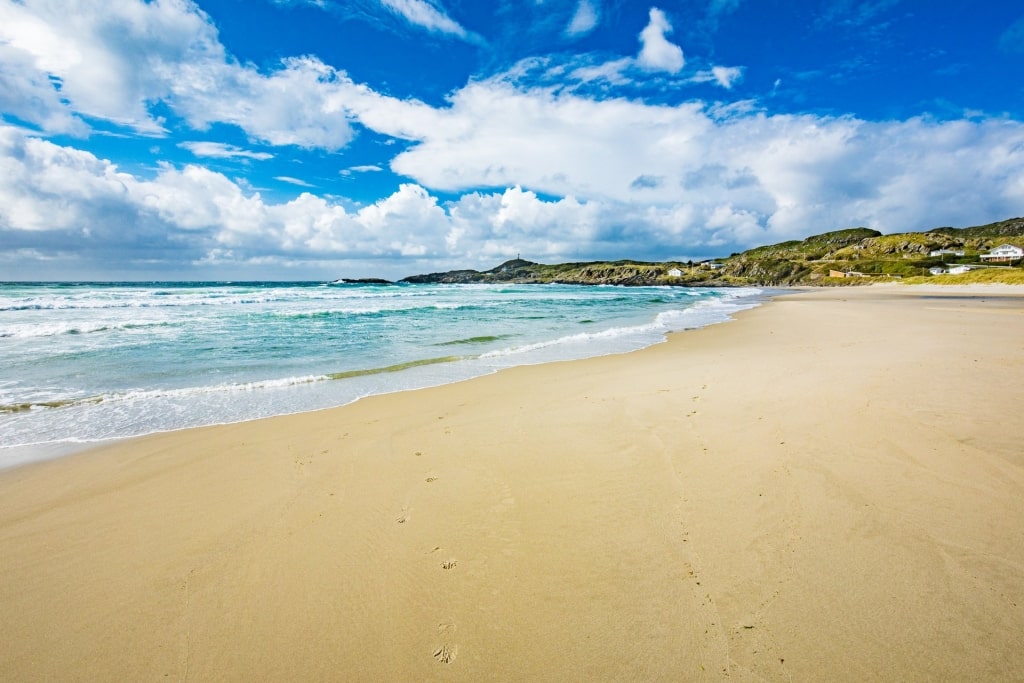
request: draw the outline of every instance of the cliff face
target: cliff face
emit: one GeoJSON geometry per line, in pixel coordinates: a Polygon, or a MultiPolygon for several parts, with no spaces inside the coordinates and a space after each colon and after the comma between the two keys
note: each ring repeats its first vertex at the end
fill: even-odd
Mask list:
{"type": "Polygon", "coordinates": [[[409,283],[491,283],[540,284],[547,283],[601,285],[649,286],[656,285],[715,286],[857,285],[870,283],[873,278],[896,278],[928,276],[930,268],[955,264],[980,264],[980,255],[1003,243],[1024,247],[1024,217],[987,225],[961,229],[938,228],[924,232],[883,235],[873,229],[855,228],[824,233],[807,238],[760,247],[722,259],[698,264],[677,262],[656,263],[632,261],[570,263],[549,265],[518,259],[510,260],[488,271],[462,270],[411,276],[401,281],[409,283]],[[953,253],[930,255],[939,250],[963,253],[962,257],[953,253]],[[854,277],[836,277],[849,273],[854,277]]]}

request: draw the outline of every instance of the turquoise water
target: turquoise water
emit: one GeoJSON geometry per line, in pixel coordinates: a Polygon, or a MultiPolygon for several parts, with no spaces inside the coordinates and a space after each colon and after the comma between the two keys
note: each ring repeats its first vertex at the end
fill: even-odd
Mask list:
{"type": "Polygon", "coordinates": [[[725,321],[731,313],[757,304],[763,293],[755,289],[634,288],[545,285],[331,285],[320,283],[114,283],[106,284],[0,284],[0,465],[24,457],[25,447],[89,442],[181,428],[231,422],[342,405],[364,396],[453,382],[517,365],[627,352],[664,340],[666,333],[725,321]]]}

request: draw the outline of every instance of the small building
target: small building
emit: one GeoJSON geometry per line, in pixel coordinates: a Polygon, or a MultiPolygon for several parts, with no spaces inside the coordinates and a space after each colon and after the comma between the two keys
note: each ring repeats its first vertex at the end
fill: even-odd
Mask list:
{"type": "Polygon", "coordinates": [[[718,270],[724,268],[724,264],[715,262],[707,262],[703,265],[705,265],[712,270],[718,270]]]}
{"type": "Polygon", "coordinates": [[[831,269],[829,272],[829,277],[839,278],[862,277],[867,277],[864,273],[856,271],[842,271],[831,269]]]}
{"type": "Polygon", "coordinates": [[[984,254],[979,257],[983,260],[986,260],[999,262],[1003,262],[1024,259],[1024,249],[1008,244],[1004,244],[994,249],[988,254],[984,254]]]}
{"type": "Polygon", "coordinates": [[[962,257],[966,254],[964,250],[945,249],[940,249],[938,250],[934,250],[930,252],[929,256],[934,257],[948,255],[962,257]]]}
{"type": "Polygon", "coordinates": [[[939,275],[946,274],[957,275],[966,273],[978,267],[979,266],[974,266],[959,264],[946,268],[938,266],[929,269],[929,273],[932,275],[939,275]]]}
{"type": "Polygon", "coordinates": [[[671,268],[667,273],[669,277],[681,277],[684,273],[678,268],[671,268]]]}

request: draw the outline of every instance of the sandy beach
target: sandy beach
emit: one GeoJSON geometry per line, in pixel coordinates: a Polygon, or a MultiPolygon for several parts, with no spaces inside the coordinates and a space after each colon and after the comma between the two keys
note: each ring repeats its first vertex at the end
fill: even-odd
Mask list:
{"type": "Polygon", "coordinates": [[[781,680],[1023,680],[1024,665],[1024,291],[1006,287],[949,288],[874,286],[799,292],[778,298],[725,324],[673,335],[668,342],[632,354],[514,369],[438,388],[375,397],[327,411],[150,436],[0,473],[0,680],[356,681],[781,680]]]}

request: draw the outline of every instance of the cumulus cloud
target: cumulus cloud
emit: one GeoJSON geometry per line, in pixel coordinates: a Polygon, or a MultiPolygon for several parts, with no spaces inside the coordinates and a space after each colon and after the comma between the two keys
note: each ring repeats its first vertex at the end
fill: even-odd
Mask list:
{"type": "Polygon", "coordinates": [[[195,128],[204,129],[215,123],[235,124],[256,140],[273,145],[293,145],[305,148],[319,148],[334,151],[342,148],[354,137],[346,105],[362,96],[361,91],[346,75],[312,57],[283,59],[280,69],[268,75],[259,74],[255,69],[232,64],[210,63],[182,64],[168,80],[169,92],[165,99],[195,128]]]}
{"type": "Polygon", "coordinates": [[[70,249],[82,259],[94,259],[100,265],[110,265],[110,254],[124,255],[119,262],[143,259],[150,263],[173,260],[198,263],[251,262],[261,258],[305,260],[443,255],[444,241],[451,224],[447,214],[424,188],[408,183],[393,194],[352,214],[341,205],[306,193],[287,203],[269,203],[257,192],[248,191],[228,177],[195,164],[177,168],[164,164],[153,179],[143,179],[121,171],[116,166],[89,153],[28,136],[13,127],[0,127],[0,241],[24,252],[57,258],[70,249]]]}
{"type": "Polygon", "coordinates": [[[85,133],[89,119],[108,121],[146,135],[165,135],[164,122],[150,114],[151,103],[163,101],[195,128],[203,129],[216,122],[236,125],[256,140],[270,144],[336,150],[345,146],[353,136],[345,103],[360,96],[360,89],[344,74],[311,57],[285,59],[267,75],[250,65],[242,65],[227,55],[208,16],[188,0],[168,0],[146,3],[133,0],[28,0],[24,3],[0,2],[0,102],[7,111],[51,133],[85,133]]]}
{"type": "MultiPolygon", "coordinates": [[[[630,182],[640,175],[669,176],[680,164],[691,163],[702,150],[681,146],[681,141],[698,138],[709,130],[711,122],[698,103],[687,103],[677,106],[657,106],[621,99],[598,101],[570,94],[555,95],[545,90],[519,90],[500,80],[469,84],[453,96],[450,108],[439,113],[445,121],[440,125],[419,127],[418,143],[395,157],[391,168],[429,187],[453,191],[484,187],[506,187],[520,184],[555,195],[604,196],[619,199],[628,198],[630,182]]],[[[402,119],[407,131],[415,114],[402,119]]]]}
{"type": "Polygon", "coordinates": [[[154,179],[136,177],[86,152],[44,141],[11,127],[0,127],[0,239],[10,251],[57,259],[68,251],[101,262],[115,253],[149,261],[176,258],[199,264],[320,263],[334,259],[394,258],[409,263],[486,266],[517,251],[540,260],[623,257],[661,258],[714,255],[855,224],[889,231],[922,229],[940,224],[964,225],[1015,215],[1024,201],[1024,124],[1008,120],[868,122],[856,119],[746,113],[716,118],[698,104],[661,108],[628,101],[590,102],[543,92],[493,91],[463,94],[449,116],[488,120],[479,109],[485,101],[507,114],[480,127],[466,127],[466,140],[429,139],[400,159],[402,170],[418,180],[357,211],[345,210],[344,203],[304,193],[290,202],[274,203],[221,174],[197,165],[162,166],[154,179]],[[449,184],[466,189],[443,202],[433,191],[449,184]],[[550,128],[552,137],[531,138],[550,128]]]}
{"type": "MultiPolygon", "coordinates": [[[[130,0],[29,0],[24,3],[0,2],[0,44],[5,44],[7,56],[16,56],[20,79],[39,82],[56,78],[60,85],[60,101],[67,101],[75,114],[111,121],[147,134],[161,134],[164,126],[147,111],[146,102],[159,99],[167,93],[168,83],[159,74],[173,69],[174,65],[203,59],[224,62],[224,55],[214,28],[204,13],[186,0],[170,0],[158,3],[141,3],[130,0]]],[[[66,109],[68,105],[50,101],[50,109],[66,109]]],[[[32,122],[44,125],[46,117],[38,114],[32,122]]]]}
{"type": "Polygon", "coordinates": [[[566,30],[566,34],[571,37],[581,36],[591,32],[598,24],[600,17],[599,9],[594,0],[579,0],[572,19],[566,30]]]}
{"type": "Polygon", "coordinates": [[[638,64],[647,69],[657,71],[663,71],[674,74],[682,70],[685,61],[682,49],[669,41],[666,37],[673,29],[664,12],[657,8],[651,8],[649,12],[649,24],[641,31],[640,38],[642,47],[638,57],[638,64]]]}
{"type": "Polygon", "coordinates": [[[47,131],[83,136],[88,133],[88,126],[63,105],[56,84],[46,74],[37,68],[31,55],[0,40],[0,110],[47,131]]]}
{"type": "MultiPolygon", "coordinates": [[[[440,125],[414,125],[414,112],[400,126],[406,134],[416,130],[415,144],[394,158],[391,168],[426,187],[449,192],[520,186],[551,195],[629,207],[642,191],[644,205],[662,208],[690,204],[699,219],[719,205],[731,205],[747,226],[753,214],[765,232],[759,239],[786,238],[848,224],[864,224],[895,231],[927,227],[933,221],[952,223],[974,221],[982,202],[986,218],[1015,213],[1011,200],[1024,172],[1024,126],[1018,122],[993,120],[940,122],[917,118],[901,122],[869,122],[850,117],[768,115],[748,106],[708,107],[696,101],[668,107],[621,99],[595,100],[564,92],[516,88],[501,79],[470,84],[453,95],[449,108],[432,112],[440,125]],[[954,171],[949,160],[965,161],[972,170],[954,171]]],[[[732,235],[742,241],[749,229],[732,235]]]]}

